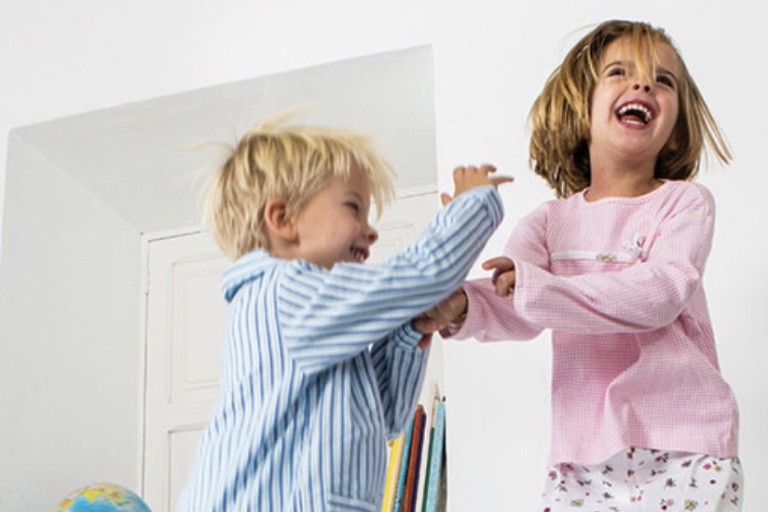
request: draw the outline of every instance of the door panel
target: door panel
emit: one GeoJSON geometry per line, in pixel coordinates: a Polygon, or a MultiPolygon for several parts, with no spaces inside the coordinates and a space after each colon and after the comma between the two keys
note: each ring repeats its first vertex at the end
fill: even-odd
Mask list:
{"type": "Polygon", "coordinates": [[[226,305],[219,290],[222,273],[229,262],[221,253],[208,233],[196,233],[148,241],[146,344],[145,435],[143,490],[145,499],[153,510],[159,512],[173,510],[177,493],[191,466],[197,441],[209,418],[218,393],[219,358],[226,305]]]}

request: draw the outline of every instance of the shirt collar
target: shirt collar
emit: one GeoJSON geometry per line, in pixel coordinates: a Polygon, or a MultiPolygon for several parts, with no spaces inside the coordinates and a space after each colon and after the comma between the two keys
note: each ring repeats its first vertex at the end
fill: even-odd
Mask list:
{"type": "Polygon", "coordinates": [[[222,280],[221,288],[225,298],[229,302],[243,285],[253,281],[263,275],[267,269],[276,265],[278,260],[268,253],[266,250],[259,249],[244,255],[237,260],[224,272],[222,280]]]}

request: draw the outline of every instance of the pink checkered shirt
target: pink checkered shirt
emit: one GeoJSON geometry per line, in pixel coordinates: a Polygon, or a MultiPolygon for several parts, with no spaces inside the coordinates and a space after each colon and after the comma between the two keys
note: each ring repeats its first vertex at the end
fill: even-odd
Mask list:
{"type": "Polygon", "coordinates": [[[469,301],[468,317],[453,338],[475,337],[479,341],[532,339],[545,329],[552,329],[553,357],[551,462],[600,463],[627,446],[701,453],[727,458],[737,454],[738,408],[732,391],[721,375],[701,277],[711,248],[714,220],[714,201],[708,190],[699,184],[669,180],[653,192],[635,198],[609,198],[587,203],[583,193],[543,204],[520,222],[508,242],[504,253],[516,262],[516,287],[512,298],[497,298],[487,278],[470,282],[465,286],[469,301]]]}

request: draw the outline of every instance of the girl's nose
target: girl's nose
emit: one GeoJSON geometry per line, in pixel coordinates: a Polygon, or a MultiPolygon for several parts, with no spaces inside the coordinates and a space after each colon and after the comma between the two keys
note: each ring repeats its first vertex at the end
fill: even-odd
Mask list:
{"type": "Polygon", "coordinates": [[[642,85],[638,83],[633,84],[633,88],[634,90],[638,90],[642,87],[645,92],[647,93],[651,91],[651,89],[650,85],[646,84],[642,85]]]}

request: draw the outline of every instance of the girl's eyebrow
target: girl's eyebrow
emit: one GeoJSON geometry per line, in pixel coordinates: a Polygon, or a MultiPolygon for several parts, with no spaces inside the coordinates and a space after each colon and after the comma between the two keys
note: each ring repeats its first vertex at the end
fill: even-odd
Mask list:
{"type": "Polygon", "coordinates": [[[628,64],[627,61],[623,61],[617,60],[609,63],[604,66],[601,71],[602,72],[613,66],[619,65],[623,65],[625,66],[628,64]]]}
{"type": "MultiPolygon", "coordinates": [[[[630,66],[630,65],[634,66],[634,62],[617,60],[609,63],[604,66],[601,71],[602,72],[613,66],[620,65],[626,67],[630,66]]],[[[655,66],[658,73],[670,76],[677,82],[677,76],[670,70],[664,67],[660,66],[655,66]]]]}

